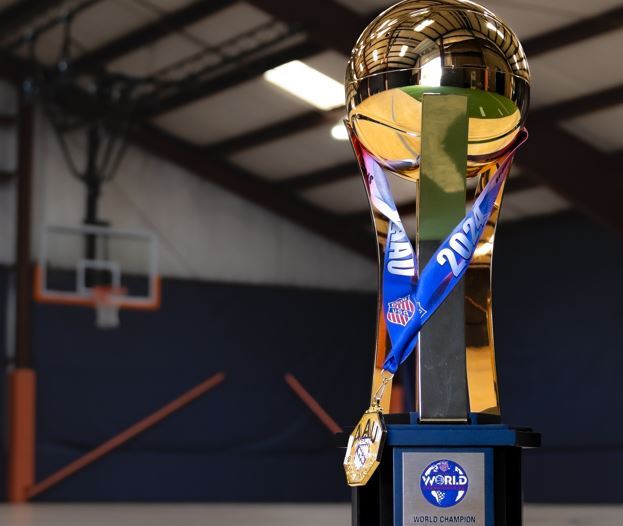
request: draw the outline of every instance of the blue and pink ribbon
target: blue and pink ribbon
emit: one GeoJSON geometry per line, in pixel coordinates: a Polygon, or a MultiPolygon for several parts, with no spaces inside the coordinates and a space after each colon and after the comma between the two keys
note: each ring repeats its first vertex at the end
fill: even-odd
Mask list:
{"type": "Polygon", "coordinates": [[[415,348],[420,330],[463,277],[472,259],[476,248],[490,217],[503,184],[510,171],[514,153],[527,139],[528,135],[525,129],[520,132],[511,150],[506,153],[496,172],[479,195],[466,215],[442,243],[419,275],[416,254],[404,228],[383,168],[363,147],[360,151],[366,174],[367,190],[374,210],[389,220],[389,226],[384,256],[382,279],[383,309],[392,346],[382,368],[393,375],[415,348]]]}

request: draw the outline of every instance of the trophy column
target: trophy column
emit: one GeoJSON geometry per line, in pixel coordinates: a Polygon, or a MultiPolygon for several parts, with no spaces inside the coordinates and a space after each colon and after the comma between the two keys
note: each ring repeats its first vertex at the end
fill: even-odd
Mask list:
{"type": "MultiPolygon", "coordinates": [[[[416,375],[416,409],[422,422],[466,422],[469,413],[499,416],[500,412],[493,334],[491,282],[491,268],[495,234],[502,198],[502,192],[476,249],[465,278],[455,289],[421,332],[416,375]]],[[[416,241],[421,272],[442,241],[463,218],[466,207],[466,189],[468,126],[468,101],[466,96],[425,94],[422,98],[422,128],[420,178],[417,195],[417,226],[416,241]]],[[[478,175],[475,196],[479,195],[495,170],[496,165],[478,175]]]]}
{"type": "MultiPolygon", "coordinates": [[[[465,215],[468,126],[467,97],[462,95],[423,94],[422,99],[422,130],[420,176],[417,200],[417,223],[416,242],[420,272],[440,245],[465,215]]],[[[416,388],[417,411],[421,422],[467,422],[468,410],[465,339],[464,285],[461,281],[421,331],[417,357],[416,388]]]]}

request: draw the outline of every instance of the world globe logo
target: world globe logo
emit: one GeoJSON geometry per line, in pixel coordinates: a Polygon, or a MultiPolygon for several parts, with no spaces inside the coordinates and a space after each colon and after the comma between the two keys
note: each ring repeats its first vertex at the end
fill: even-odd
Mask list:
{"type": "Polygon", "coordinates": [[[425,499],[431,504],[437,507],[446,508],[454,506],[463,500],[468,490],[469,479],[466,471],[457,463],[450,460],[442,459],[429,464],[424,470],[420,479],[420,485],[421,491],[425,499]]]}

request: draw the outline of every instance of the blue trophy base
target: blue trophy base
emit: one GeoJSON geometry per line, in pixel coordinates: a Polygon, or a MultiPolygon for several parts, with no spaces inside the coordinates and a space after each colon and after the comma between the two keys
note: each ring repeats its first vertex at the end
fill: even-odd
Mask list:
{"type": "Polygon", "coordinates": [[[409,526],[420,524],[470,524],[476,526],[522,526],[521,448],[540,446],[540,435],[527,428],[513,427],[499,423],[486,415],[471,415],[469,424],[420,424],[416,413],[386,416],[387,436],[380,466],[366,486],[354,488],[352,496],[353,526],[409,526]]]}

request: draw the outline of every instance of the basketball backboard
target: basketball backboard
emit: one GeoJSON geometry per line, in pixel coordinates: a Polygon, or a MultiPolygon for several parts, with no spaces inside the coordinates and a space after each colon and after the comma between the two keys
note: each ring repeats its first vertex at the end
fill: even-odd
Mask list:
{"type": "Polygon", "coordinates": [[[103,226],[84,225],[74,226],[47,225],[42,232],[38,264],[35,272],[34,295],[37,302],[97,308],[98,328],[114,327],[118,325],[117,309],[155,310],[160,306],[160,280],[158,272],[158,240],[155,234],[148,232],[118,230],[103,226]]]}

